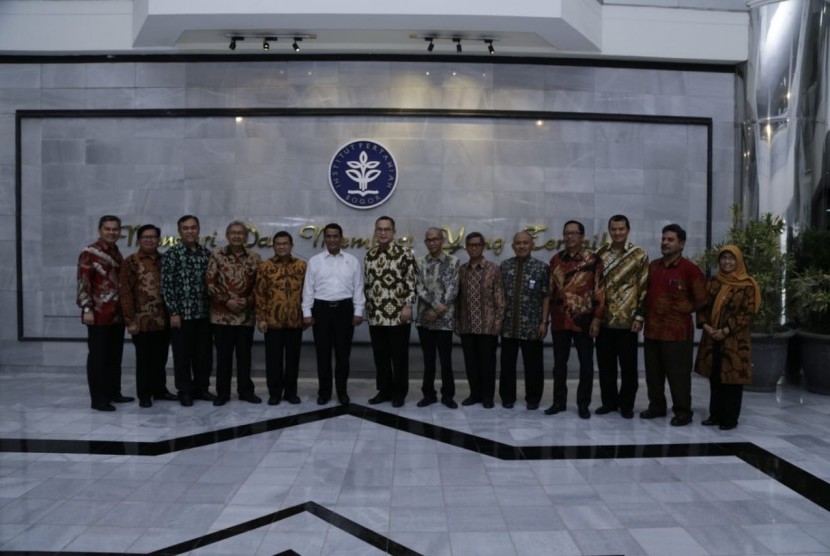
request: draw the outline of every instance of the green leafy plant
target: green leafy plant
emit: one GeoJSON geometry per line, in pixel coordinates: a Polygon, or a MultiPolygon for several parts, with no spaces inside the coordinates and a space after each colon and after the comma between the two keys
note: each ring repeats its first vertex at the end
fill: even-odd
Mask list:
{"type": "Polygon", "coordinates": [[[781,249],[781,239],[785,229],[785,223],[781,217],[766,213],[756,220],[746,220],[739,206],[734,204],[731,208],[732,222],[724,241],[700,254],[696,259],[700,266],[713,272],[718,272],[718,254],[723,245],[736,245],[743,252],[748,274],[755,278],[761,291],[762,305],[751,326],[752,332],[769,334],[786,330],[782,323],[784,311],[783,294],[794,265],[794,257],[781,249]]]}
{"type": "Polygon", "coordinates": [[[791,282],[790,295],[802,326],[806,331],[830,335],[830,230],[816,230],[810,229],[800,233],[796,243],[796,275],[791,282]]]}

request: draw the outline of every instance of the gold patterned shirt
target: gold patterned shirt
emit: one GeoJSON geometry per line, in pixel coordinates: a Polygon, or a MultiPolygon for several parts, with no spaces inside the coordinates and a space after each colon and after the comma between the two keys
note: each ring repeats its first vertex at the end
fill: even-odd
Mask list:
{"type": "Polygon", "coordinates": [[[603,326],[618,329],[630,329],[634,320],[643,321],[645,313],[645,299],[647,291],[649,261],[645,250],[628,241],[620,251],[612,248],[610,243],[602,246],[597,252],[597,256],[602,259],[605,282],[605,296],[606,304],[602,322],[603,326]]]}
{"type": "Polygon", "coordinates": [[[234,254],[228,246],[214,250],[211,254],[206,275],[207,286],[210,299],[210,322],[214,324],[242,326],[255,326],[255,301],[254,292],[257,269],[261,261],[261,257],[258,253],[244,249],[240,253],[234,254]],[[245,309],[238,313],[232,312],[226,305],[228,301],[235,298],[244,298],[247,304],[245,309]]]}
{"type": "Polygon", "coordinates": [[[146,253],[139,250],[127,257],[121,265],[120,274],[120,299],[125,323],[129,326],[137,324],[140,332],[145,332],[165,330],[168,326],[168,318],[166,308],[162,297],[161,286],[162,255],[156,251],[146,253]]]}
{"type": "Polygon", "coordinates": [[[258,322],[263,323],[269,328],[302,328],[303,324],[302,303],[303,286],[307,267],[306,261],[292,256],[288,257],[286,261],[280,261],[276,256],[261,263],[257,272],[255,292],[256,313],[258,322]]]}
{"type": "Polygon", "coordinates": [[[364,260],[364,288],[366,300],[366,315],[370,326],[394,326],[401,325],[401,313],[404,307],[413,305],[416,299],[416,261],[414,255],[407,249],[393,242],[385,251],[376,246],[369,251],[364,260]]]}

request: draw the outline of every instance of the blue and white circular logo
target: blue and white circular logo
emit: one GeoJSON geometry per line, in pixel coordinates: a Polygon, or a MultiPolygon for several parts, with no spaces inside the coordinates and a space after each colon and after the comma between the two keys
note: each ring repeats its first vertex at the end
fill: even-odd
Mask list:
{"type": "Polygon", "coordinates": [[[383,146],[371,140],[356,140],[343,145],[333,157],[330,166],[329,179],[332,190],[339,200],[348,206],[358,209],[369,209],[379,206],[389,199],[396,187],[398,175],[397,166],[392,154],[383,146]]]}

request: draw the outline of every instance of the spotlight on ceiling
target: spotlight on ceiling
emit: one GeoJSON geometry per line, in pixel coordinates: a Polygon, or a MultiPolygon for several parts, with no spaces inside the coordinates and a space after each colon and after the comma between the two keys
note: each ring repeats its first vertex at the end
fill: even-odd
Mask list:
{"type": "Polygon", "coordinates": [[[462,51],[461,38],[454,38],[452,39],[456,44],[456,52],[458,53],[462,53],[462,51]]]}
{"type": "Polygon", "coordinates": [[[429,37],[424,39],[425,41],[429,42],[427,49],[428,53],[433,51],[435,46],[434,43],[434,38],[429,37]]]}
{"type": "Polygon", "coordinates": [[[267,39],[263,39],[262,49],[266,51],[270,50],[270,45],[268,40],[267,39]]]}
{"type": "Polygon", "coordinates": [[[488,45],[488,52],[491,54],[495,54],[495,50],[493,44],[493,40],[489,39],[483,41],[488,45]]]}
{"type": "Polygon", "coordinates": [[[302,41],[302,37],[294,37],[294,42],[292,43],[292,47],[295,52],[299,52],[301,50],[299,45],[298,43],[302,41]]]}
{"type": "Polygon", "coordinates": [[[235,50],[237,45],[237,41],[244,41],[244,37],[240,36],[232,36],[230,41],[229,48],[229,49],[233,51],[235,50]]]}

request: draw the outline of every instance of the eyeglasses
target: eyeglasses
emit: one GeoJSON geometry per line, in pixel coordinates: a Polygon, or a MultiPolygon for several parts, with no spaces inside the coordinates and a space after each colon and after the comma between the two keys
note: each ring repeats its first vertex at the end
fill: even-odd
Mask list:
{"type": "Polygon", "coordinates": [[[143,235],[138,239],[143,240],[158,240],[159,238],[159,236],[155,235],[149,236],[143,235]]]}
{"type": "Polygon", "coordinates": [[[437,237],[439,238],[426,238],[425,241],[427,243],[438,242],[442,240],[444,238],[437,237]]]}
{"type": "Polygon", "coordinates": [[[577,231],[568,231],[563,233],[564,236],[567,237],[581,236],[583,234],[577,231]]]}

